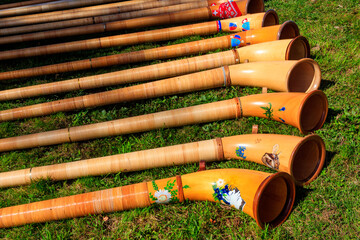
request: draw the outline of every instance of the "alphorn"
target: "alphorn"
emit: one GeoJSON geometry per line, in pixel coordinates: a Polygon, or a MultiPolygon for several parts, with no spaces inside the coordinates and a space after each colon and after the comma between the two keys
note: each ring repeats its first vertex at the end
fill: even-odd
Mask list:
{"type": "Polygon", "coordinates": [[[317,135],[309,135],[303,138],[302,137],[272,134],[252,134],[250,135],[239,135],[171,146],[135,152],[102,157],[53,165],[36,167],[0,173],[0,188],[12,187],[29,184],[40,179],[50,179],[54,181],[74,179],[87,176],[94,176],[124,172],[138,171],[153,168],[167,167],[192,163],[220,161],[234,159],[255,162],[266,166],[272,169],[290,174],[297,184],[301,186],[308,184],[314,180],[321,171],[324,163],[326,153],[324,141],[317,135]]]}
{"type": "Polygon", "coordinates": [[[0,122],[48,115],[59,112],[71,111],[132,101],[152,98],[189,92],[193,92],[208,89],[233,86],[243,86],[266,87],[277,91],[298,92],[309,92],[318,89],[321,79],[320,69],[316,62],[311,59],[303,59],[299,61],[265,62],[259,62],[228,66],[163,80],[103,92],[48,102],[0,111],[0,122]]]}
{"type": "Polygon", "coordinates": [[[99,191],[65,197],[5,208],[0,209],[0,228],[12,227],[32,223],[36,223],[85,216],[91,214],[99,214],[149,206],[153,204],[158,204],[182,202],[185,200],[218,202],[241,210],[255,219],[259,227],[264,228],[266,224],[271,228],[275,227],[284,222],[290,213],[295,199],[295,185],[292,179],[287,173],[281,172],[273,174],[243,169],[220,169],[203,171],[159,180],[146,182],[99,191]]]}
{"type": "MultiPolygon", "coordinates": [[[[75,61],[26,69],[12,71],[0,73],[0,80],[4,80],[51,74],[89,69],[124,64],[146,61],[157,59],[162,59],[183,56],[221,49],[227,49],[233,47],[239,46],[247,41],[246,45],[275,40],[274,39],[273,35],[263,35],[262,38],[255,36],[252,38],[242,39],[234,38],[234,36],[225,36],[208,39],[185,43],[151,49],[144,50],[107,56],[75,61]],[[255,39],[260,39],[257,43],[255,39]]],[[[276,37],[277,40],[295,37],[299,34],[298,29],[295,23],[289,22],[280,30],[281,34],[276,37]]],[[[296,44],[300,55],[304,56],[304,50],[309,51],[308,47],[308,43],[305,38],[301,37],[302,40],[298,39],[296,44]],[[303,42],[302,44],[298,42],[303,42]]],[[[287,59],[295,59],[291,57],[287,59]]]]}
{"type": "Polygon", "coordinates": [[[320,128],[323,124],[326,118],[328,109],[328,102],[325,94],[322,91],[316,90],[309,93],[275,93],[259,94],[230,99],[196,106],[138,116],[111,121],[68,128],[45,132],[26,135],[22,136],[0,139],[0,152],[59,144],[63,143],[83,141],[93,139],[126,134],[135,133],[157,129],[182,126],[201,123],[252,116],[266,118],[297,127],[302,133],[306,133],[314,131],[320,128]]]}
{"type": "MultiPolygon", "coordinates": [[[[174,39],[174,36],[167,36],[163,33],[168,31],[173,34],[177,31],[183,31],[181,36],[202,35],[207,35],[222,31],[239,32],[252,29],[256,29],[265,26],[270,26],[278,23],[278,18],[274,10],[264,13],[252,14],[251,16],[247,15],[239,19],[231,20],[232,25],[224,27],[223,31],[221,25],[225,24],[229,25],[230,23],[208,22],[175,28],[156,30],[104,37],[42,46],[24,49],[16,50],[14,54],[19,51],[32,51],[35,55],[30,54],[26,57],[41,55],[102,48],[131,45],[145,42],[174,39]],[[156,40],[152,35],[162,33],[162,38],[156,40]],[[245,20],[247,18],[247,23],[240,23],[245,20]],[[67,49],[60,50],[63,48],[69,48],[67,49]]],[[[0,38],[0,44],[5,44],[22,42],[46,39],[99,33],[115,31],[168,24],[175,24],[209,20],[219,18],[219,16],[213,16],[209,10],[211,8],[218,7],[222,5],[217,5],[212,7],[200,8],[181,11],[158,15],[112,22],[107,22],[84,26],[34,33],[4,37],[0,38]]],[[[240,12],[235,15],[225,14],[220,19],[241,16],[240,12]]],[[[235,7],[238,2],[229,2],[235,7]]]]}
{"type": "MultiPolygon", "coordinates": [[[[168,1],[152,2],[142,3],[148,5],[167,5],[165,6],[154,8],[141,10],[114,14],[102,16],[90,16],[92,17],[74,19],[62,21],[23,26],[10,28],[6,28],[0,29],[0,35],[12,35],[31,32],[37,32],[54,29],[74,27],[77,26],[91,25],[106,22],[122,20],[126,19],[142,17],[161,14],[180,11],[196,8],[200,8],[209,6],[207,1],[202,1],[186,3],[180,3],[184,0],[172,0],[168,1]],[[176,2],[178,2],[181,4],[172,5],[176,2]]],[[[118,7],[114,10],[118,11],[118,7]]]]}
{"type": "Polygon", "coordinates": [[[2,4],[0,5],[0,9],[5,9],[18,7],[30,5],[37,4],[39,4],[54,1],[52,0],[32,0],[28,1],[24,1],[12,3],[6,4],[2,4]]]}
{"type": "MultiPolygon", "coordinates": [[[[41,95],[51,94],[89,88],[109,86],[119,84],[150,80],[156,78],[165,77],[175,75],[184,75],[184,74],[217,67],[235,64],[239,62],[236,56],[234,50],[222,53],[217,53],[206,56],[201,56],[184,60],[180,60],[168,63],[164,63],[155,65],[142,67],[130,70],[126,70],[94,76],[58,82],[1,91],[0,92],[0,101],[7,100],[11,100],[41,95]]],[[[273,31],[272,33],[274,40],[283,35],[282,33],[284,29],[289,29],[286,25],[297,27],[291,23],[293,22],[287,22],[280,26],[267,27],[259,30],[247,31],[237,36],[248,42],[261,42],[254,40],[262,36],[257,32],[268,32],[273,31]],[[251,35],[252,41],[246,40],[251,35]]],[[[310,71],[321,73],[315,65],[312,69],[311,65],[310,68],[304,73],[305,77],[309,77],[309,74],[314,74],[310,71]]],[[[278,57],[274,56],[273,60],[281,59],[281,56],[278,57]]],[[[288,91],[294,91],[291,86],[288,91]]],[[[286,60],[285,56],[282,56],[282,60],[286,60]]],[[[305,70],[305,64],[303,64],[302,69],[305,70]]],[[[316,85],[319,85],[319,80],[317,80],[316,85]]],[[[294,31],[294,35],[298,33],[298,31],[294,31]]],[[[281,91],[288,88],[285,87],[280,90],[281,91]]],[[[285,47],[283,45],[279,50],[285,47]]],[[[301,73],[295,75],[301,76],[301,73]]],[[[304,88],[302,92],[307,91],[304,88]]],[[[271,34],[266,33],[269,37],[271,34]]],[[[290,48],[286,50],[291,50],[290,48]]],[[[287,36],[294,37],[289,35],[287,36]]]]}
{"type": "MultiPolygon", "coordinates": [[[[0,28],[9,27],[41,23],[46,22],[51,22],[69,19],[81,18],[89,16],[95,16],[111,14],[120,12],[115,9],[116,8],[122,9],[124,7],[126,8],[125,12],[137,10],[142,8],[142,2],[145,0],[134,0],[130,1],[124,1],[113,3],[94,6],[67,10],[53,12],[47,13],[34,14],[30,15],[22,16],[9,17],[0,19],[0,28]]],[[[149,1],[157,1],[155,0],[146,0],[149,1]]],[[[188,1],[194,1],[190,0],[188,1]]]]}
{"type": "MultiPolygon", "coordinates": [[[[44,24],[40,25],[41,28],[54,25],[59,26],[77,23],[77,22],[84,23],[79,26],[59,27],[63,29],[44,31],[37,31],[38,27],[36,25],[20,27],[20,29],[28,28],[28,31],[36,31],[35,33],[31,33],[4,37],[0,38],[0,44],[11,44],[19,42],[24,42],[48,39],[91,34],[116,31],[162,25],[192,22],[197,22],[205,20],[209,20],[209,12],[204,10],[209,7],[202,6],[208,2],[200,1],[175,5],[132,12],[122,13],[119,14],[85,18],[79,19],[69,20],[65,22],[57,22],[44,24]],[[195,12],[199,12],[199,14],[192,14],[195,12]]],[[[3,32],[8,33],[6,29],[2,29],[3,32]]]]}
{"type": "Polygon", "coordinates": [[[108,3],[112,2],[116,2],[118,0],[79,0],[73,1],[67,0],[63,0],[61,1],[56,1],[39,4],[33,5],[24,6],[8,9],[6,9],[0,10],[0,16],[1,18],[5,17],[21,15],[25,15],[35,13],[44,12],[48,12],[63,9],[77,8],[78,7],[95,5],[108,3]]]}

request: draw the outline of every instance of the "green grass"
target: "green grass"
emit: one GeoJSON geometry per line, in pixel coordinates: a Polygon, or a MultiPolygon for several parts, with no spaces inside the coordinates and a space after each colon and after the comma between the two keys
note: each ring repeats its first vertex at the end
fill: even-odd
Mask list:
{"type": "MultiPolygon", "coordinates": [[[[322,129],[316,131],[325,141],[327,153],[325,166],[318,178],[308,186],[302,188],[298,187],[295,205],[288,219],[280,226],[272,230],[261,230],[253,219],[245,214],[223,205],[207,202],[185,202],[171,205],[150,207],[106,214],[94,215],[78,218],[24,226],[0,230],[0,237],[6,239],[143,239],[289,239],[358,239],[360,230],[359,219],[360,200],[359,178],[360,140],[360,62],[359,39],[360,26],[359,5],[357,0],[325,0],[321,1],[297,0],[266,0],[266,9],[274,9],[278,12],[281,22],[292,20],[297,23],[303,35],[308,38],[311,46],[311,57],[319,63],[322,71],[322,83],[320,89],[324,91],[329,101],[329,114],[322,129]]],[[[0,172],[129,152],[233,135],[251,133],[252,124],[259,124],[259,132],[302,136],[300,132],[293,127],[279,123],[253,117],[169,129],[165,129],[76,143],[8,152],[0,154],[0,172]]],[[[217,89],[115,105],[68,113],[58,113],[50,116],[0,123],[0,137],[3,138],[104,121],[190,106],[261,92],[260,88],[248,88],[233,87],[225,89],[217,89]]],[[[44,180],[25,186],[0,190],[0,207],[5,207],[48,199],[104,189],[194,172],[199,168],[195,163],[190,165],[153,169],[136,172],[112,174],[96,177],[85,177],[73,180],[54,182],[44,180]]],[[[114,48],[65,54],[59,56],[39,57],[13,61],[0,62],[0,71],[5,71],[136,50],[201,39],[199,37],[192,37],[161,43],[145,44],[123,48],[114,48]]],[[[149,64],[140,63],[135,65],[119,66],[95,70],[38,77],[2,82],[0,90],[91,75],[149,64]]],[[[0,110],[22,106],[105,90],[99,89],[0,103],[0,110]]],[[[253,163],[231,160],[223,162],[209,164],[208,169],[238,167],[270,172],[268,168],[253,163]]],[[[150,63],[162,62],[157,60],[150,63]]]]}

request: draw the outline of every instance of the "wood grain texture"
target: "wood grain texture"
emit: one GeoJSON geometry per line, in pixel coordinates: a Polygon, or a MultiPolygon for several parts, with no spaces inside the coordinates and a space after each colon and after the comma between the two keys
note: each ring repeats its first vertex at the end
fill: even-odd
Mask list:
{"type": "Polygon", "coordinates": [[[13,8],[24,6],[35,4],[39,4],[54,1],[52,0],[31,0],[27,1],[24,1],[12,3],[6,4],[2,4],[0,5],[0,9],[4,9],[13,8]]]}
{"type": "Polygon", "coordinates": [[[222,66],[236,64],[239,60],[233,50],[227,51],[189,58],[141,67],[119,71],[92,76],[61,81],[50,83],[0,91],[0,101],[31,97],[73,91],[83,89],[88,89],[115,85],[129,83],[146,81],[182,75],[222,66]]]}

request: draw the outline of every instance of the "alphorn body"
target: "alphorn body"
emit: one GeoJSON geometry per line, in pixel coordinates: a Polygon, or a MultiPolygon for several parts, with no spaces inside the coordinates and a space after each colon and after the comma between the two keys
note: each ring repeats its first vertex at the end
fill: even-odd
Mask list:
{"type": "MultiPolygon", "coordinates": [[[[53,12],[45,13],[34,14],[30,15],[22,16],[9,17],[0,19],[0,27],[2,28],[33,24],[48,22],[52,22],[64,20],[68,19],[72,19],[81,18],[89,16],[96,16],[131,11],[142,9],[142,3],[145,0],[135,0],[131,1],[124,1],[107,4],[100,5],[81,8],[65,10],[53,12]],[[115,9],[118,8],[118,11],[115,9]]],[[[152,5],[149,5],[148,8],[152,8],[152,5]]],[[[152,2],[155,0],[146,0],[152,2]]]]}
{"type": "MultiPolygon", "coordinates": [[[[270,10],[265,13],[260,13],[247,15],[226,21],[214,21],[163,29],[126,34],[75,41],[22,49],[4,51],[0,52],[0,60],[37,56],[85,50],[114,47],[115,46],[125,46],[148,42],[169,40],[186,36],[201,35],[208,35],[223,31],[226,32],[240,32],[244,30],[257,29],[266,26],[271,26],[279,23],[276,11],[270,10]],[[247,29],[242,28],[242,22],[246,19],[248,21],[246,25],[247,29]],[[231,23],[236,25],[232,31],[231,23]]],[[[52,37],[59,37],[99,32],[110,31],[116,31],[122,29],[128,29],[138,26],[140,21],[142,26],[151,26],[168,23],[181,23],[190,19],[195,20],[204,16],[209,16],[209,12],[205,10],[205,15],[191,13],[192,9],[184,11],[154,16],[92,25],[93,26],[84,26],[73,28],[69,28],[61,30],[48,31],[52,37]]],[[[0,38],[0,44],[22,42],[30,40],[37,40],[32,36],[38,36],[41,40],[46,34],[41,33],[25,34],[31,38],[25,38],[24,35],[18,35],[0,38]]]]}
{"type": "MultiPolygon", "coordinates": [[[[201,56],[183,60],[179,60],[169,63],[165,63],[149,66],[142,67],[130,70],[126,70],[94,76],[58,82],[1,91],[0,92],[0,101],[6,100],[10,100],[48,94],[51,94],[76,90],[81,89],[87,89],[97,87],[101,87],[134,82],[139,81],[144,81],[163,77],[181,75],[202,70],[239,63],[239,55],[236,50],[226,52],[213,54],[206,56],[201,56]]],[[[298,30],[293,22],[288,21],[280,26],[273,26],[251,31],[247,31],[240,34],[233,40],[237,41],[240,36],[244,42],[239,46],[249,43],[257,43],[269,39],[272,34],[273,40],[289,37],[294,37],[298,34],[298,30]],[[262,37],[262,35],[267,35],[268,39],[262,37]],[[287,30],[292,33],[284,34],[287,30]]],[[[277,46],[279,52],[282,52],[281,49],[286,49],[286,51],[293,51],[286,42],[281,46],[277,46]]],[[[273,60],[287,60],[286,54],[281,56],[274,56],[273,60]]],[[[298,76],[304,75],[309,78],[310,71],[298,74],[298,76]]],[[[315,65],[316,72],[321,73],[315,65]]],[[[291,86],[288,91],[294,91],[291,86]]],[[[320,84],[318,79],[316,85],[320,84]]],[[[288,88],[284,87],[281,91],[288,88]]],[[[306,57],[306,53],[305,55],[300,57],[306,57]]],[[[305,88],[302,92],[305,92],[305,88]]]]}
{"type": "Polygon", "coordinates": [[[12,227],[27,224],[85,216],[91,214],[98,214],[149,206],[156,203],[160,204],[181,202],[185,200],[198,201],[209,201],[222,203],[243,211],[255,219],[260,228],[264,228],[266,224],[271,228],[275,227],[285,221],[291,211],[295,198],[295,184],[287,173],[281,172],[273,174],[250,170],[240,169],[221,169],[217,170],[209,170],[158,180],[146,182],[99,191],[65,197],[5,208],[0,209],[0,228],[12,227]]]}
{"type": "Polygon", "coordinates": [[[0,9],[4,9],[13,8],[24,6],[36,4],[39,4],[54,1],[52,0],[32,0],[28,1],[24,1],[12,3],[6,4],[2,4],[0,5],[0,9]]]}
{"type": "MultiPolygon", "coordinates": [[[[13,79],[58,73],[97,68],[109,66],[148,61],[156,59],[163,59],[189,55],[220,49],[226,49],[243,45],[248,45],[276,40],[291,38],[297,36],[298,32],[296,24],[292,22],[287,22],[281,30],[277,29],[281,34],[277,36],[271,34],[253,35],[247,34],[248,38],[244,39],[234,38],[235,35],[225,36],[202,40],[197,41],[150,49],[127,53],[75,61],[26,69],[12,71],[0,73],[0,80],[13,79]]],[[[295,51],[291,51],[283,50],[282,43],[272,43],[270,47],[280,47],[279,51],[267,49],[266,52],[272,51],[272,55],[277,56],[281,56],[279,60],[290,59],[288,60],[300,59],[281,54],[286,53],[294,52],[290,55],[297,55],[301,58],[308,56],[304,51],[309,52],[309,46],[307,40],[303,37],[298,37],[289,45],[294,45],[291,49],[297,48],[298,55],[295,51]]],[[[274,34],[275,25],[274,28],[265,28],[274,34]]],[[[268,60],[274,60],[269,55],[264,61],[268,60]]],[[[266,33],[264,29],[263,31],[257,31],[257,33],[266,33]]],[[[259,52],[258,56],[264,55],[259,52]]],[[[254,53],[248,53],[246,54],[254,55],[254,53]]],[[[250,51],[257,51],[252,48],[250,51]]],[[[240,57],[247,57],[245,54],[240,57]]]]}
{"type": "Polygon", "coordinates": [[[323,166],[326,154],[325,145],[322,139],[317,135],[310,135],[304,138],[295,136],[268,134],[252,134],[250,135],[239,135],[202,141],[135,152],[96,158],[53,165],[36,167],[19,170],[0,173],[0,187],[3,188],[29,184],[34,181],[42,179],[50,179],[55,181],[73,179],[88,176],[94,176],[122,172],[127,172],[192,163],[220,161],[234,159],[255,162],[266,166],[278,171],[286,172],[291,175],[298,185],[303,185],[308,184],[316,178],[320,172],[323,166]]]}
{"type": "Polygon", "coordinates": [[[33,5],[24,6],[8,9],[6,9],[0,10],[0,17],[5,17],[21,15],[25,15],[35,13],[44,12],[48,12],[63,9],[67,9],[80,7],[93,5],[102,4],[113,2],[115,2],[118,0],[81,0],[73,1],[67,0],[63,1],[56,1],[33,5]]]}
{"type": "Polygon", "coordinates": [[[253,95],[179,109],[166,111],[105,122],[56,130],[45,132],[15,137],[0,139],[0,152],[22,149],[53,145],[57,144],[82,141],[99,138],[140,132],[163,128],[175,127],[208,122],[252,116],[266,118],[294,126],[298,128],[302,133],[306,133],[314,131],[320,128],[323,124],[327,115],[328,107],[327,98],[323,92],[316,90],[309,93],[273,93],[253,95]]]}
{"type": "MultiPolygon", "coordinates": [[[[101,16],[93,16],[85,18],[74,19],[62,21],[22,26],[10,28],[6,28],[0,29],[0,36],[8,35],[12,35],[24,33],[35,32],[39,32],[48,30],[68,28],[77,26],[81,26],[88,25],[85,27],[76,29],[88,29],[92,31],[99,31],[99,28],[93,27],[93,30],[89,29],[89,25],[98,24],[100,23],[117,21],[126,19],[137,18],[148,16],[168,13],[187,10],[189,9],[207,7],[207,1],[199,1],[197,2],[185,3],[163,7],[154,8],[136,11],[122,13],[118,13],[109,15],[101,16]]],[[[35,40],[35,36],[41,33],[37,33],[33,35],[25,35],[10,37],[1,40],[4,42],[12,43],[11,40],[12,38],[16,41],[21,38],[25,40],[27,39],[31,39],[35,40]]],[[[56,32],[52,31],[54,35],[50,35],[50,31],[44,33],[51,37],[57,37],[60,31],[56,32]]],[[[162,3],[169,4],[172,0],[171,1],[151,2],[145,3],[148,4],[162,3]]],[[[102,30],[106,32],[106,29],[102,30]]],[[[175,0],[179,2],[179,0],[175,0]]],[[[86,33],[90,33],[90,31],[86,33]]]]}
{"type": "Polygon", "coordinates": [[[316,62],[310,59],[303,59],[299,61],[265,62],[258,62],[222,67],[210,70],[158,81],[93,94],[77,97],[70,98],[12,109],[0,111],[0,121],[8,121],[18,119],[42,116],[48,115],[59,112],[70,111],[106,105],[158,97],[221,87],[237,86],[245,86],[266,87],[277,91],[298,92],[309,92],[318,89],[321,79],[320,69],[316,62]]]}

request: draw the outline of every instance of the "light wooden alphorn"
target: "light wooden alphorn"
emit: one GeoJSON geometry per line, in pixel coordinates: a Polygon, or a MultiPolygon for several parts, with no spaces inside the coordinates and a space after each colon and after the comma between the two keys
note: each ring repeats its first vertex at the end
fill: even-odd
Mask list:
{"type": "MultiPolygon", "coordinates": [[[[142,17],[186,10],[190,9],[206,7],[208,6],[208,1],[201,1],[186,3],[181,3],[184,0],[170,0],[168,1],[161,1],[147,2],[142,4],[156,6],[154,5],[159,5],[162,7],[159,7],[135,11],[99,16],[92,16],[88,17],[54,22],[44,23],[34,25],[30,25],[8,28],[0,29],[0,36],[20,34],[22,33],[37,32],[56,29],[73,27],[78,26],[91,25],[105,22],[109,22],[142,17]],[[172,4],[178,2],[179,4],[174,5],[172,4]]],[[[115,7],[114,11],[118,11],[119,9],[115,7]]]]}
{"type": "Polygon", "coordinates": [[[222,67],[210,70],[158,81],[93,94],[59,100],[0,111],[0,122],[48,115],[59,112],[70,111],[119,103],[158,97],[189,92],[193,92],[213,88],[235,86],[245,86],[266,87],[277,91],[296,92],[309,92],[318,89],[321,79],[321,74],[320,69],[316,62],[311,59],[303,59],[299,61],[259,62],[222,67]]]}
{"type": "MultiPolygon", "coordinates": [[[[234,39],[234,35],[219,37],[208,39],[185,43],[133,52],[88,59],[50,65],[26,69],[12,71],[0,73],[0,80],[12,79],[51,74],[89,69],[146,61],[157,59],[163,59],[188,55],[220,49],[227,49],[232,47],[248,45],[264,42],[295,37],[298,35],[298,29],[295,23],[289,21],[279,32],[283,33],[274,37],[272,34],[259,36],[255,35],[252,37],[250,36],[242,41],[237,38],[234,39]]],[[[275,59],[269,56],[261,61],[272,60],[292,60],[302,58],[309,56],[309,45],[307,41],[304,37],[298,37],[288,44],[290,50],[283,49],[283,39],[278,43],[272,43],[270,47],[279,47],[280,51],[273,51],[272,55],[279,57],[275,59]],[[296,50],[299,54],[294,54],[296,50]],[[293,52],[290,57],[290,52],[293,52]]],[[[241,55],[241,58],[247,58],[247,55],[241,55]]],[[[258,61],[250,57],[247,59],[254,61],[258,61]]],[[[259,58],[265,54],[258,53],[259,58]]],[[[255,53],[245,53],[253,56],[255,53]]],[[[265,31],[257,31],[258,34],[265,31]]],[[[266,53],[270,49],[264,49],[266,53]]],[[[265,28],[270,30],[273,28],[265,28]]],[[[255,50],[249,50],[250,52],[255,50]]]]}
{"type": "MultiPolygon", "coordinates": [[[[180,60],[169,63],[165,63],[128,70],[119,71],[100,75],[63,81],[20,88],[0,91],[0,101],[9,100],[56,93],[97,87],[101,87],[140,81],[145,81],[157,78],[171,76],[181,75],[202,70],[209,68],[214,68],[239,63],[236,52],[228,51],[229,52],[211,54],[211,55],[192,58],[185,60],[180,60]]],[[[282,26],[267,27],[259,30],[247,31],[236,36],[242,38],[246,42],[260,42],[255,39],[261,36],[261,32],[268,36],[273,35],[274,40],[281,36],[284,29],[290,29],[286,27],[288,25],[296,27],[292,22],[285,22],[282,26]],[[268,33],[273,30],[272,34],[268,33]],[[250,35],[251,40],[248,40],[250,35]]],[[[304,73],[306,77],[310,77],[311,71],[316,71],[319,76],[320,72],[317,66],[313,66],[313,69],[309,69],[304,73]]],[[[309,87],[306,89],[317,89],[319,84],[319,77],[317,77],[315,87],[309,87]]],[[[294,89],[283,87],[280,91],[294,91],[294,89]]],[[[278,60],[282,57],[274,57],[273,60],[278,60]]],[[[296,35],[299,31],[291,31],[296,35]]],[[[302,64],[303,71],[306,64],[302,64]]],[[[295,74],[291,77],[297,76],[301,74],[295,74]]],[[[302,92],[306,91],[303,86],[302,92]]],[[[310,63],[311,66],[317,63],[310,63]]],[[[287,36],[294,37],[291,35],[287,34],[287,36]]],[[[286,60],[284,55],[282,59],[286,60]]],[[[278,90],[278,88],[273,89],[278,90]]]]}
{"type": "MultiPolygon", "coordinates": [[[[222,31],[229,32],[240,32],[243,30],[257,29],[266,26],[278,24],[278,18],[275,11],[270,10],[265,13],[260,13],[248,15],[231,20],[231,24],[236,24],[235,30],[228,30],[229,26],[221,27],[224,24],[228,24],[217,21],[207,22],[185,26],[126,34],[68,42],[16,50],[12,50],[0,52],[2,54],[13,56],[9,58],[26,57],[84,50],[132,45],[147,42],[168,40],[186,36],[199,35],[208,35],[222,31]],[[246,25],[247,29],[242,29],[242,22],[247,19],[246,25]],[[28,52],[24,55],[17,55],[22,51],[28,52]]],[[[0,38],[0,44],[5,44],[30,41],[52,38],[64,37],[116,31],[141,27],[157,26],[167,24],[183,23],[207,20],[218,17],[212,17],[209,8],[200,8],[171,13],[119,21],[109,22],[77,27],[49,31],[19,35],[4,37],[0,38]]],[[[0,60],[8,59],[1,56],[0,60]]],[[[237,2],[230,2],[235,5],[237,2]]]]}
{"type": "Polygon", "coordinates": [[[31,0],[27,1],[24,1],[12,3],[6,4],[2,4],[0,5],[0,9],[5,9],[18,7],[25,6],[29,5],[38,4],[54,1],[55,0],[31,0]]]}
{"type": "MultiPolygon", "coordinates": [[[[0,27],[2,28],[33,24],[48,22],[52,22],[69,19],[73,19],[86,17],[91,16],[97,16],[110,14],[138,10],[143,8],[142,4],[145,0],[133,0],[131,1],[124,1],[107,4],[100,5],[81,8],[65,10],[53,12],[28,15],[3,18],[0,19],[0,27]],[[119,8],[118,12],[115,8],[119,8]]],[[[147,0],[148,2],[152,2],[157,0],[147,0]]],[[[153,7],[150,4],[148,7],[149,8],[153,7]]],[[[194,1],[190,0],[188,1],[194,1]]]]}
{"type": "Polygon", "coordinates": [[[0,18],[12,16],[25,15],[34,13],[47,12],[64,9],[68,9],[80,7],[87,6],[102,4],[113,2],[115,2],[118,0],[78,0],[74,1],[67,0],[63,1],[58,1],[48,2],[40,4],[23,6],[14,8],[0,10],[0,18]]]}
{"type": "Polygon", "coordinates": [[[325,94],[318,90],[307,93],[276,93],[258,94],[195,106],[121,119],[100,123],[74,127],[39,133],[15,137],[0,139],[0,152],[66,143],[82,141],[99,138],[140,132],[163,128],[175,127],[208,122],[252,116],[266,118],[294,126],[298,128],[302,133],[306,133],[314,131],[320,128],[323,124],[326,118],[328,109],[328,102],[325,94]]]}
{"type": "Polygon", "coordinates": [[[287,173],[281,172],[273,174],[250,170],[240,169],[220,169],[203,171],[159,180],[146,182],[99,191],[48,200],[0,209],[0,228],[12,227],[32,223],[36,223],[85,216],[91,214],[99,214],[149,206],[153,204],[160,204],[181,202],[185,200],[218,202],[241,210],[255,219],[259,227],[264,228],[266,224],[271,228],[275,227],[284,222],[290,213],[295,199],[295,185],[292,179],[287,173]]]}
{"type": "Polygon", "coordinates": [[[160,148],[84,160],[46,166],[42,166],[0,173],[0,188],[12,187],[29,184],[34,181],[42,179],[50,179],[55,181],[73,179],[88,176],[94,176],[124,172],[138,171],[153,168],[167,167],[175,165],[180,165],[192,163],[197,163],[201,161],[209,162],[233,159],[255,162],[266,166],[278,171],[286,172],[291,175],[297,184],[302,186],[311,182],[316,178],[321,171],[325,160],[326,151],[324,141],[317,135],[310,135],[304,138],[295,136],[268,134],[252,134],[250,135],[240,135],[171,146],[160,148]]]}

